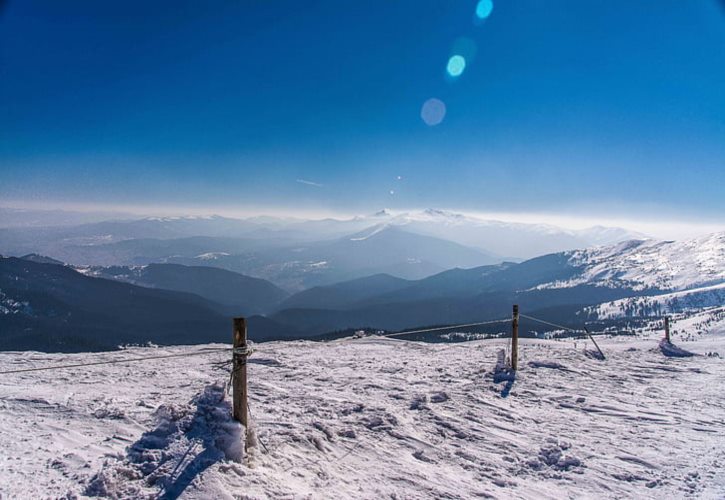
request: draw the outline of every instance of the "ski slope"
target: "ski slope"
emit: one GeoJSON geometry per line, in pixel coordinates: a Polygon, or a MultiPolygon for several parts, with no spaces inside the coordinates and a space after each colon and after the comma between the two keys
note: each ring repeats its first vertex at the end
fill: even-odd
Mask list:
{"type": "MultiPolygon", "coordinates": [[[[258,444],[248,456],[243,456],[241,426],[229,418],[230,397],[223,397],[229,369],[217,364],[230,357],[224,352],[192,357],[5,375],[0,380],[0,497],[4,500],[23,498],[75,497],[223,499],[254,498],[725,498],[725,401],[721,393],[725,375],[725,321],[720,321],[693,341],[673,340],[698,355],[690,358],[666,358],[658,346],[659,334],[601,339],[606,361],[591,358],[583,341],[523,340],[517,380],[494,381],[494,368],[507,344],[505,340],[485,340],[454,344],[426,344],[374,337],[321,344],[305,341],[258,344],[249,366],[251,416],[258,444]]],[[[200,347],[134,348],[124,352],[64,355],[29,352],[0,352],[0,370],[136,356],[192,352],[200,347]]],[[[675,331],[686,329],[685,323],[673,325],[675,331]]]]}

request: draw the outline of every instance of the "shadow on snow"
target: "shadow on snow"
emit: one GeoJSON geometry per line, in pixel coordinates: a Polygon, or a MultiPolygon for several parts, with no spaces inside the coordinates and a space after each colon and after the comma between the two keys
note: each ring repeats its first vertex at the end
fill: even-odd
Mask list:
{"type": "Polygon", "coordinates": [[[154,429],[146,432],[134,443],[127,448],[127,454],[123,463],[101,471],[90,482],[85,494],[91,496],[116,496],[120,493],[126,494],[133,493],[134,487],[130,484],[120,484],[119,476],[141,482],[134,491],[144,487],[156,487],[160,489],[157,499],[170,500],[178,498],[193,481],[212,465],[223,460],[241,461],[243,454],[242,429],[241,424],[231,419],[231,404],[224,397],[224,387],[219,384],[211,384],[192,400],[191,404],[183,407],[167,405],[160,406],[156,411],[157,425],[154,429]],[[128,467],[134,469],[135,474],[127,472],[128,467]]]}

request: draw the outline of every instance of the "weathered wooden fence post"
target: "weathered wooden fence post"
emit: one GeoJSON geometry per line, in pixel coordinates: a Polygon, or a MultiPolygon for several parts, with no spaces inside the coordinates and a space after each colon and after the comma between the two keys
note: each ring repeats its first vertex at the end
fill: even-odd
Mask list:
{"type": "Polygon", "coordinates": [[[248,402],[247,379],[247,359],[248,355],[247,338],[247,328],[245,318],[239,318],[233,319],[233,418],[242,423],[247,429],[248,425],[248,402]]]}
{"type": "Polygon", "coordinates": [[[518,364],[518,337],[519,315],[519,305],[513,305],[512,335],[511,365],[512,370],[516,371],[518,364]]]}
{"type": "Polygon", "coordinates": [[[671,343],[670,330],[670,317],[665,315],[664,319],[665,339],[667,343],[671,343]]]}

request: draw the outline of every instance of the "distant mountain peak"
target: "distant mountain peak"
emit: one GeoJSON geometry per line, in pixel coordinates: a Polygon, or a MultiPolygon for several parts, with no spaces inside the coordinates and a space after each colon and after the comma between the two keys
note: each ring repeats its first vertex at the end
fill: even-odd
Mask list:
{"type": "Polygon", "coordinates": [[[462,214],[439,209],[427,208],[422,212],[426,215],[437,217],[454,218],[459,219],[463,219],[466,217],[462,214]]]}
{"type": "Polygon", "coordinates": [[[224,219],[224,217],[217,215],[183,215],[179,216],[157,216],[147,217],[141,220],[153,222],[166,222],[185,221],[194,220],[192,221],[209,220],[217,220],[224,219]]]}
{"type": "Polygon", "coordinates": [[[65,263],[47,256],[45,256],[35,253],[30,253],[19,258],[27,261],[44,264],[48,264],[65,265],[65,263]]]}

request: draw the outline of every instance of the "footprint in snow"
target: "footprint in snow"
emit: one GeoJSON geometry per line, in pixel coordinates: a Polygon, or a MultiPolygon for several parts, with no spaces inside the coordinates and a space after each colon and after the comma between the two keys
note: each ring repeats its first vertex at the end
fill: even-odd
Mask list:
{"type": "Polygon", "coordinates": [[[437,392],[431,395],[430,400],[433,403],[441,403],[449,400],[450,399],[447,393],[442,391],[441,392],[437,392]]]}
{"type": "Polygon", "coordinates": [[[545,468],[568,471],[573,468],[583,466],[581,460],[574,456],[566,455],[563,453],[571,447],[570,443],[563,442],[559,443],[550,441],[550,444],[541,447],[537,457],[528,461],[528,466],[535,470],[541,470],[545,468]]]}

